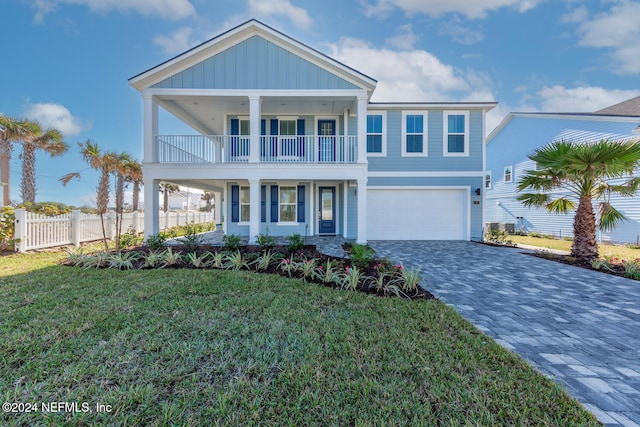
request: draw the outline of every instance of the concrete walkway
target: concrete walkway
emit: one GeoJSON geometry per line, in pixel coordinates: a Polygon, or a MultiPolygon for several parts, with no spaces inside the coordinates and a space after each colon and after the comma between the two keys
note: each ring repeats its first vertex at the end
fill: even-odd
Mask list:
{"type": "Polygon", "coordinates": [[[523,254],[524,249],[495,247],[469,242],[453,242],[431,241],[403,242],[369,242],[378,255],[420,269],[427,289],[505,347],[523,357],[539,370],[556,381],[608,426],[640,426],[640,282],[569,266],[523,254]]]}

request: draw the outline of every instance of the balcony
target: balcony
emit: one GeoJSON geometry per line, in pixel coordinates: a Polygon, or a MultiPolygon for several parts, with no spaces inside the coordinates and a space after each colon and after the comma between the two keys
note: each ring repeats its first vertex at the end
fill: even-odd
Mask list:
{"type": "MultiPolygon", "coordinates": [[[[303,135],[299,136],[260,136],[260,146],[259,163],[357,163],[357,136],[332,136],[303,135]]],[[[156,139],[157,147],[157,163],[248,163],[250,155],[250,136],[212,135],[158,135],[156,139]]]]}

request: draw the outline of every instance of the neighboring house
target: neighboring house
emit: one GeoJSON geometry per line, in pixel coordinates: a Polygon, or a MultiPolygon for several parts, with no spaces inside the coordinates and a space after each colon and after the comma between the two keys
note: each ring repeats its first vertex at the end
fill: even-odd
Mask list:
{"type": "MultiPolygon", "coordinates": [[[[535,169],[537,165],[526,157],[535,150],[549,143],[561,140],[593,142],[603,139],[624,140],[640,137],[640,97],[639,97],[594,113],[511,113],[502,122],[487,138],[486,155],[485,197],[484,214],[486,223],[499,223],[512,224],[516,230],[552,234],[558,237],[573,237],[573,214],[557,215],[540,208],[529,208],[522,205],[516,198],[518,194],[517,183],[526,171],[535,169]]],[[[598,232],[598,240],[605,241],[636,243],[640,237],[640,197],[625,198],[617,196],[611,199],[612,204],[626,215],[628,220],[609,232],[598,232]]]]}
{"type": "MultiPolygon", "coordinates": [[[[339,235],[358,241],[396,239],[438,239],[479,240],[482,236],[481,190],[484,173],[484,116],[496,103],[369,103],[377,81],[255,20],[251,20],[130,79],[130,84],[142,93],[144,108],[144,178],[145,190],[145,206],[159,206],[158,183],[163,180],[216,193],[216,200],[222,200],[222,217],[225,233],[246,236],[253,242],[258,234],[283,235],[339,235]],[[158,135],[158,106],[163,108],[200,133],[196,135],[158,135]]],[[[145,235],[158,232],[158,209],[151,209],[152,215],[145,216],[145,235]]]]}

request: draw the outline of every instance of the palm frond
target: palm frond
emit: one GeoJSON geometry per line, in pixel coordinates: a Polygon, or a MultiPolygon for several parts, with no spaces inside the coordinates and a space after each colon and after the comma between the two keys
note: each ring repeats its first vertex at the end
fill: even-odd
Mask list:
{"type": "Polygon", "coordinates": [[[607,202],[601,202],[599,206],[599,214],[600,218],[599,223],[599,228],[604,231],[610,231],[616,227],[620,223],[626,219],[626,217],[609,203],[607,202]]]}
{"type": "Polygon", "coordinates": [[[63,186],[66,186],[70,181],[74,179],[78,179],[78,181],[81,177],[79,172],[72,172],[74,173],[69,173],[65,175],[58,179],[61,183],[62,181],[63,186]]]}
{"type": "Polygon", "coordinates": [[[550,197],[548,194],[540,193],[524,193],[517,196],[517,200],[523,203],[524,206],[531,207],[543,207],[549,203],[550,197]]]}
{"type": "Polygon", "coordinates": [[[549,211],[558,214],[565,214],[575,209],[577,204],[573,201],[564,197],[559,198],[554,200],[549,201],[545,206],[549,211]]]}

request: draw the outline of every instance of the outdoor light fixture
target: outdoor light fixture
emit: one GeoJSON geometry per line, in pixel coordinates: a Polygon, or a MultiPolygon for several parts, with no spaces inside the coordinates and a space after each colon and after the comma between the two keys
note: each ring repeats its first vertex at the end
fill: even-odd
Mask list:
{"type": "Polygon", "coordinates": [[[481,194],[481,190],[482,189],[478,188],[475,190],[475,194],[478,196],[482,195],[481,194]]]}

